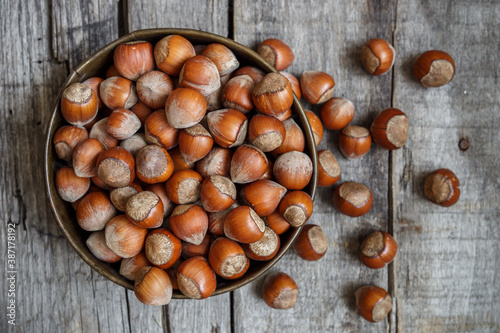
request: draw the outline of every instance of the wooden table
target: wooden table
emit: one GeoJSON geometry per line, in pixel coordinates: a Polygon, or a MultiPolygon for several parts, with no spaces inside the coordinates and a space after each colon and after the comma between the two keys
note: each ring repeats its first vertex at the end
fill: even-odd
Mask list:
{"type": "Polygon", "coordinates": [[[16,278],[15,282],[16,326],[7,325],[9,283],[3,283],[0,301],[0,331],[20,332],[370,332],[500,332],[500,196],[499,146],[500,2],[480,0],[417,1],[411,0],[388,1],[220,0],[200,1],[101,1],[0,1],[1,78],[0,95],[0,177],[1,257],[7,272],[8,223],[15,224],[16,278]],[[404,148],[390,153],[373,144],[370,154],[353,162],[343,158],[337,148],[337,133],[327,130],[319,149],[331,149],[340,161],[343,181],[353,180],[367,184],[374,192],[374,207],[368,215],[354,219],[340,215],[331,205],[332,188],[319,189],[311,222],[323,226],[330,245],[327,255],[318,262],[305,262],[290,252],[271,270],[288,272],[300,285],[300,298],[292,310],[280,311],[268,308],[259,296],[260,280],[231,293],[201,301],[174,300],[167,307],[149,307],[138,302],[132,293],[108,281],[90,269],[72,249],[57,226],[48,205],[43,182],[43,141],[55,97],[71,68],[109,42],[130,31],[154,27],[187,27],[216,33],[253,47],[266,38],[280,38],[292,47],[296,58],[289,71],[298,76],[305,70],[324,70],[336,80],[335,94],[352,100],[357,110],[353,123],[368,127],[376,114],[384,108],[395,107],[406,111],[410,120],[409,140],[404,148]],[[457,74],[449,85],[435,89],[424,89],[411,77],[411,63],[420,52],[435,48],[449,52],[456,62],[457,74]],[[390,268],[369,270],[356,258],[361,238],[374,230],[389,230],[399,243],[400,252],[390,268]],[[423,179],[428,172],[443,167],[452,169],[461,181],[462,195],[457,205],[444,209],[423,199],[423,179]],[[394,297],[393,310],[387,320],[377,324],[368,323],[355,312],[354,289],[365,284],[375,284],[389,290],[394,297]],[[377,37],[392,42],[398,54],[392,72],[378,78],[367,75],[360,65],[359,50],[365,41],[377,37]],[[467,139],[471,148],[461,151],[459,141],[467,139]]]}

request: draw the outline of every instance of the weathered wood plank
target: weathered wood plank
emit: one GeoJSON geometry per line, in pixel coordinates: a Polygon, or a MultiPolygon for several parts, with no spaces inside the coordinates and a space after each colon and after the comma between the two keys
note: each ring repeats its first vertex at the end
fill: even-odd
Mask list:
{"type": "Polygon", "coordinates": [[[127,9],[128,17],[127,26],[130,32],[137,30],[151,28],[186,28],[203,30],[226,36],[228,35],[228,1],[218,0],[198,1],[194,0],[180,1],[143,1],[129,0],[127,9]]]}
{"type": "Polygon", "coordinates": [[[498,132],[500,101],[498,93],[500,70],[498,66],[500,3],[493,1],[470,2],[466,1],[448,1],[430,2],[398,1],[396,49],[399,54],[395,66],[394,106],[406,111],[410,120],[409,142],[404,149],[393,154],[393,186],[396,222],[393,228],[401,248],[397,265],[397,325],[400,332],[480,332],[500,330],[500,283],[499,278],[500,229],[498,222],[500,215],[500,190],[497,147],[500,143],[498,132]],[[431,89],[421,88],[411,75],[410,69],[416,56],[429,49],[441,49],[451,54],[456,64],[456,74],[451,83],[443,87],[431,89]],[[457,204],[449,208],[443,208],[426,201],[423,195],[423,182],[428,173],[439,168],[448,168],[454,171],[461,183],[461,198],[457,204]],[[460,151],[458,144],[462,138],[468,138],[471,147],[466,151],[460,151]]]}
{"type": "MultiPolygon", "coordinates": [[[[200,2],[191,0],[179,2],[175,1],[150,1],[146,2],[129,0],[126,13],[128,13],[127,24],[129,31],[158,27],[187,28],[204,30],[225,36],[228,36],[228,1],[213,0],[200,2]]],[[[202,301],[186,300],[174,300],[164,309],[164,313],[157,317],[145,319],[140,317],[143,305],[132,299],[136,297],[132,293],[129,297],[129,303],[132,331],[143,331],[147,326],[152,332],[161,330],[151,329],[159,323],[164,323],[164,331],[175,332],[231,332],[231,310],[229,293],[202,301]]]]}
{"type": "MultiPolygon", "coordinates": [[[[47,1],[34,2],[23,1],[19,2],[1,2],[0,7],[2,22],[11,22],[1,26],[0,41],[6,46],[0,56],[3,70],[1,92],[5,98],[0,114],[0,148],[2,159],[0,163],[1,185],[0,213],[3,224],[0,233],[1,244],[6,244],[6,223],[16,223],[16,256],[17,284],[16,293],[17,327],[9,329],[28,332],[43,331],[51,332],[64,331],[82,332],[99,331],[128,331],[128,320],[124,292],[92,271],[76,254],[62,235],[53,218],[44,195],[45,189],[41,175],[43,160],[45,131],[57,93],[67,74],[67,65],[52,58],[51,43],[51,6],[47,1]]],[[[83,38],[79,41],[71,40],[81,46],[71,52],[73,60],[64,57],[59,59],[76,62],[88,56],[95,45],[83,38]]],[[[0,330],[7,331],[6,311],[1,311],[0,330]]],[[[111,39],[106,31],[100,31],[101,45],[111,39]]],[[[52,31],[55,36],[60,36],[58,29],[66,31],[72,27],[63,25],[52,31]]],[[[0,306],[5,310],[7,297],[1,297],[0,306]]],[[[100,19],[89,14],[87,22],[96,22],[100,19]]],[[[6,247],[2,246],[2,258],[6,258],[6,247]]],[[[86,33],[97,34],[86,27],[86,33]]]]}
{"type": "MultiPolygon", "coordinates": [[[[374,284],[388,288],[387,270],[373,271],[363,266],[357,258],[357,254],[360,238],[375,230],[386,230],[388,221],[388,153],[373,145],[370,154],[358,160],[348,161],[342,156],[337,147],[338,132],[326,131],[319,149],[331,149],[339,161],[342,171],[341,181],[351,180],[364,183],[372,189],[374,197],[374,207],[370,213],[360,218],[344,217],[332,207],[331,200],[332,188],[320,189],[316,197],[314,212],[310,222],[321,225],[330,243],[330,247],[325,257],[317,263],[305,262],[292,253],[286,254],[274,269],[286,272],[296,279],[300,289],[298,303],[292,310],[280,311],[269,309],[260,298],[259,283],[235,292],[235,328],[236,332],[255,331],[282,331],[293,332],[316,331],[386,331],[388,321],[375,325],[368,323],[356,313],[353,294],[356,288],[365,284],[374,284]]],[[[303,70],[320,70],[331,74],[336,82],[335,96],[341,96],[352,100],[357,112],[352,124],[368,126],[377,113],[391,104],[391,76],[371,77],[364,71],[359,60],[359,49],[366,40],[377,37],[391,40],[395,8],[391,1],[362,3],[353,1],[339,1],[314,3],[299,1],[253,1],[237,0],[234,5],[234,36],[238,42],[255,48],[261,40],[278,37],[290,45],[295,54],[294,64],[287,70],[299,77],[303,70]]],[[[319,106],[308,107],[319,112],[319,106]]]]}
{"type": "Polygon", "coordinates": [[[69,67],[71,69],[75,68],[78,64],[91,54],[118,37],[118,2],[109,0],[103,1],[96,0],[86,1],[74,1],[70,2],[62,0],[55,0],[51,2],[52,8],[51,18],[52,20],[52,53],[54,58],[61,62],[68,61],[69,67]]]}

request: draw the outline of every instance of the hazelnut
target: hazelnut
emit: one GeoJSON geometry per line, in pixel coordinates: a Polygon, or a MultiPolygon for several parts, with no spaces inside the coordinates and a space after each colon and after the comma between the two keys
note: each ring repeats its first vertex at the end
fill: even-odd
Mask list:
{"type": "Polygon", "coordinates": [[[279,205],[279,212],[292,227],[297,228],[303,225],[308,221],[312,214],[313,210],[313,201],[311,197],[305,192],[301,191],[292,191],[287,193],[281,201],[279,205]]]}
{"type": "Polygon", "coordinates": [[[151,184],[163,182],[169,179],[173,173],[174,167],[173,161],[168,152],[160,146],[154,145],[147,145],[138,151],[135,158],[136,164],[136,169],[137,177],[142,181],[148,184],[151,184]]]}
{"type": "Polygon", "coordinates": [[[328,243],[325,235],[321,227],[317,225],[311,224],[307,224],[302,230],[298,236],[293,244],[293,248],[296,254],[300,256],[303,259],[309,261],[316,261],[323,257],[326,253],[328,248],[328,243]]]}
{"type": "Polygon", "coordinates": [[[408,118],[405,113],[400,110],[394,108],[390,108],[382,111],[374,120],[371,126],[370,131],[374,142],[382,147],[386,149],[393,150],[403,147],[407,140],[409,124],[408,122],[408,118]]]}
{"type": "Polygon", "coordinates": [[[444,207],[448,207],[454,205],[459,200],[460,194],[460,184],[456,175],[450,169],[438,169],[429,174],[425,179],[424,188],[424,194],[429,200],[444,207]]]}
{"type": "Polygon", "coordinates": [[[199,92],[195,90],[187,88],[177,88],[169,95],[166,101],[165,106],[166,117],[170,125],[175,128],[186,128],[191,127],[200,122],[205,115],[207,108],[207,102],[204,96],[199,92]]]}
{"type": "Polygon", "coordinates": [[[76,219],[79,226],[86,231],[98,231],[104,229],[109,220],[113,218],[116,215],[117,211],[111,202],[107,194],[101,191],[86,194],[78,204],[76,211],[76,219]]]}
{"type": "Polygon", "coordinates": [[[61,126],[54,134],[53,140],[55,151],[58,157],[63,160],[67,161],[71,161],[75,147],[82,141],[88,138],[88,131],[84,128],[78,127],[71,125],[61,126]]]}
{"type": "Polygon", "coordinates": [[[334,190],[333,198],[332,198],[334,207],[338,209],[342,213],[348,216],[357,217],[364,215],[371,209],[373,202],[373,196],[371,190],[366,185],[354,182],[344,182],[334,190]]]}
{"type": "Polygon", "coordinates": [[[387,291],[379,287],[373,286],[363,286],[358,289],[355,293],[357,309],[360,315],[365,319],[371,322],[378,322],[383,320],[392,309],[392,300],[391,296],[387,292],[387,291]]]}
{"type": "Polygon", "coordinates": [[[227,279],[235,279],[241,277],[248,269],[249,265],[249,261],[244,251],[239,244],[225,237],[218,237],[212,244],[209,253],[209,263],[213,270],[221,277],[227,279]]]}
{"type": "Polygon", "coordinates": [[[145,228],[156,228],[161,226],[163,222],[163,204],[159,197],[155,193],[148,191],[142,191],[131,197],[126,204],[126,215],[129,220],[136,225],[145,228]]]}
{"type": "Polygon", "coordinates": [[[179,75],[179,87],[190,88],[200,93],[204,96],[208,96],[219,88],[221,84],[218,68],[211,59],[203,55],[197,55],[187,60],[184,64],[179,75]]]}
{"type": "Polygon", "coordinates": [[[293,103],[293,92],[291,84],[286,77],[278,73],[268,73],[260,82],[255,85],[252,94],[253,102],[255,106],[261,113],[275,117],[280,115],[290,109],[293,103]]]}
{"type": "Polygon", "coordinates": [[[193,204],[188,204],[184,205],[175,206],[170,218],[170,227],[173,233],[179,238],[184,241],[197,245],[201,244],[206,234],[208,227],[208,217],[206,212],[200,206],[193,204]]]}
{"type": "Polygon", "coordinates": [[[141,102],[148,107],[154,110],[164,108],[167,97],[171,94],[174,89],[174,84],[171,78],[166,74],[160,71],[155,70],[151,70],[140,77],[137,81],[136,88],[138,97],[141,102]]]}
{"type": "Polygon", "coordinates": [[[275,162],[273,168],[273,174],[278,183],[290,190],[302,190],[310,181],[312,177],[313,167],[311,159],[304,153],[296,151],[291,151],[279,156],[275,162]]]}
{"type": "Polygon", "coordinates": [[[96,117],[98,110],[98,98],[96,93],[90,88],[80,83],[73,83],[63,91],[61,99],[61,112],[64,119],[71,124],[80,127],[92,121],[96,117]]]}
{"type": "Polygon", "coordinates": [[[392,262],[398,251],[398,245],[391,235],[382,231],[376,231],[367,236],[363,241],[360,247],[360,258],[364,265],[373,269],[379,269],[384,267],[388,264],[392,262]]]}
{"type": "Polygon", "coordinates": [[[304,71],[300,79],[300,86],[302,94],[306,101],[312,104],[320,104],[324,103],[328,100],[333,97],[335,82],[333,78],[329,74],[319,71],[304,71]]]}
{"type": "Polygon", "coordinates": [[[100,85],[100,96],[104,104],[110,109],[121,108],[129,109],[137,103],[138,99],[136,92],[135,86],[132,81],[122,77],[115,76],[105,79],[100,85]]]}
{"type": "Polygon", "coordinates": [[[366,42],[364,46],[362,47],[360,52],[362,64],[367,72],[372,75],[380,75],[388,72],[392,67],[394,63],[395,59],[395,51],[393,47],[389,43],[384,40],[380,39],[373,39],[366,42]]]}
{"type": "Polygon", "coordinates": [[[329,129],[334,130],[338,130],[343,128],[349,124],[352,120],[354,116],[354,107],[353,103],[349,100],[339,97],[334,97],[326,102],[321,108],[320,115],[322,121],[325,126],[329,129]]]}
{"type": "Polygon", "coordinates": [[[201,191],[201,184],[203,180],[202,176],[195,171],[191,170],[181,170],[176,172],[170,177],[166,183],[166,189],[168,196],[171,200],[177,204],[184,204],[193,203],[200,199],[201,191]]]}
{"type": "Polygon", "coordinates": [[[257,51],[265,60],[279,71],[283,70],[289,67],[292,63],[294,59],[294,55],[292,50],[287,44],[282,41],[278,39],[267,39],[260,43],[257,48],[257,51]]]}
{"type": "Polygon", "coordinates": [[[296,304],[298,296],[298,287],[294,280],[287,274],[280,272],[276,272],[267,276],[262,287],[262,296],[267,305],[276,309],[287,309],[292,308],[296,304]]]}
{"type": "Polygon", "coordinates": [[[343,155],[348,159],[354,159],[359,158],[367,154],[371,146],[372,139],[370,133],[366,128],[359,126],[346,126],[341,132],[339,136],[339,148],[343,155]]]}
{"type": "Polygon", "coordinates": [[[130,258],[135,256],[142,251],[147,233],[146,229],[135,225],[124,215],[118,215],[111,219],[106,225],[105,232],[106,245],[115,253],[123,258],[130,258]]]}
{"type": "Polygon", "coordinates": [[[192,44],[185,38],[179,35],[169,35],[157,42],[154,48],[154,56],[157,67],[162,71],[171,76],[178,76],[184,63],[190,58],[196,55],[192,44]]]}
{"type": "Polygon", "coordinates": [[[413,66],[413,73],[418,82],[425,87],[439,87],[445,85],[451,81],[455,73],[455,64],[451,56],[445,52],[436,50],[432,50],[423,53],[417,57],[413,66]]]}
{"type": "Polygon", "coordinates": [[[115,68],[121,76],[133,81],[137,81],[139,77],[149,71],[153,70],[155,67],[153,56],[153,47],[150,42],[137,40],[123,43],[117,46],[114,51],[113,57],[115,68]]]}
{"type": "Polygon", "coordinates": [[[134,293],[141,302],[148,305],[166,305],[170,302],[172,295],[172,284],[168,275],[165,271],[156,267],[146,266],[141,268],[137,274],[134,286],[134,293]]]}
{"type": "Polygon", "coordinates": [[[152,264],[160,268],[165,269],[172,267],[180,258],[182,249],[181,241],[171,232],[168,230],[161,227],[150,232],[146,238],[145,243],[145,253],[148,260],[152,264]]]}

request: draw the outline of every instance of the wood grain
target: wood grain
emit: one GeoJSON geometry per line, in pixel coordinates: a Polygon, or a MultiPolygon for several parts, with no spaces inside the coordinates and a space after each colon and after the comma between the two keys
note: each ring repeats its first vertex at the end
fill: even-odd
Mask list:
{"type": "MultiPolygon", "coordinates": [[[[235,330],[239,332],[284,330],[290,332],[346,330],[380,332],[387,330],[387,321],[374,326],[361,318],[356,312],[354,302],[354,290],[365,284],[374,284],[388,288],[387,271],[372,271],[363,266],[357,257],[360,239],[372,231],[386,229],[388,222],[388,154],[374,145],[368,155],[360,159],[349,161],[342,156],[337,147],[338,132],[326,130],[323,140],[318,149],[331,149],[339,161],[342,171],[341,182],[349,180],[365,183],[373,190],[374,206],[367,215],[357,218],[344,217],[332,207],[331,200],[332,187],[319,190],[315,200],[314,213],[309,223],[318,224],[323,228],[330,244],[327,254],[318,262],[305,262],[290,251],[276,266],[275,270],[284,271],[297,281],[300,290],[298,303],[293,309],[282,311],[269,309],[261,299],[258,282],[235,292],[235,330]]],[[[286,70],[299,77],[304,70],[317,70],[329,73],[336,80],[335,95],[352,100],[356,108],[353,124],[368,127],[375,115],[391,104],[391,76],[372,77],[366,74],[359,60],[359,50],[366,40],[377,37],[391,40],[395,10],[392,2],[388,1],[372,5],[351,1],[339,1],[310,4],[302,1],[288,1],[285,6],[281,1],[250,1],[236,0],[234,8],[234,37],[238,42],[255,48],[260,41],[269,38],[278,38],[290,45],[296,57],[292,66],[286,70]]],[[[317,113],[320,107],[303,104],[317,113]]]]}
{"type": "Polygon", "coordinates": [[[52,55],[58,62],[67,61],[70,69],[74,68],[90,55],[113,40],[117,38],[119,29],[118,22],[118,1],[101,1],[97,0],[83,1],[74,1],[54,0],[51,2],[52,46],[52,55]]]}
{"type": "MultiPolygon", "coordinates": [[[[228,36],[228,2],[215,0],[203,2],[190,0],[180,2],[174,1],[166,3],[158,0],[145,2],[129,0],[126,8],[128,29],[131,31],[155,27],[166,27],[198,29],[215,33],[224,36],[228,36]]],[[[151,317],[145,319],[140,317],[145,306],[136,301],[130,301],[131,323],[133,330],[143,330],[145,326],[152,332],[160,332],[161,326],[156,327],[156,322],[164,322],[163,330],[170,332],[231,332],[231,307],[229,294],[219,296],[210,298],[202,301],[184,300],[173,300],[164,310],[158,320],[151,317]]],[[[132,294],[129,300],[136,297],[132,294]]]]}
{"type": "Polygon", "coordinates": [[[478,2],[473,5],[467,1],[446,1],[418,3],[413,1],[398,1],[396,49],[399,54],[395,66],[394,106],[408,113],[410,124],[409,141],[405,148],[393,154],[393,188],[395,203],[395,235],[400,245],[400,253],[397,262],[397,326],[399,332],[486,332],[500,330],[500,282],[498,278],[500,245],[499,209],[500,177],[497,148],[500,143],[498,132],[500,99],[498,94],[500,70],[498,66],[500,3],[491,1],[478,2]],[[413,61],[417,55],[429,49],[438,49],[451,53],[456,65],[456,74],[450,84],[439,88],[427,89],[420,86],[413,78],[410,71],[413,61]],[[428,202],[423,195],[423,182],[427,174],[438,168],[450,168],[461,181],[461,198],[457,204],[448,209],[428,202]],[[459,150],[458,142],[465,137],[471,144],[467,151],[459,150]]]}

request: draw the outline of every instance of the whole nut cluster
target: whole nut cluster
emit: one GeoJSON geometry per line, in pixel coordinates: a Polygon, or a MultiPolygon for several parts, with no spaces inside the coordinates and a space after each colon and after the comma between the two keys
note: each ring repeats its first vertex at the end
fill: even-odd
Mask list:
{"type": "MultiPolygon", "coordinates": [[[[56,187],[62,199],[73,204],[78,225],[89,234],[86,246],[99,259],[119,266],[120,275],[135,282],[135,294],[140,301],[152,305],[168,304],[175,288],[188,297],[198,299],[210,297],[223,279],[237,279],[245,275],[253,261],[267,261],[277,255],[281,245],[280,236],[289,229],[301,227],[310,219],[313,209],[313,199],[304,191],[311,181],[313,172],[312,159],[305,152],[305,134],[295,121],[291,111],[294,91],[299,92],[298,80],[289,74],[265,73],[253,66],[240,67],[239,60],[229,48],[221,44],[195,45],[181,35],[169,35],[154,44],[148,41],[134,41],[121,44],[114,51],[113,64],[106,72],[105,77],[92,77],[81,83],[73,83],[62,92],[61,112],[67,124],[58,129],[53,138],[54,148],[59,158],[70,163],[56,171],[56,187]]],[[[284,43],[269,41],[260,48],[282,71],[292,63],[294,53],[283,51],[284,43]]],[[[315,114],[320,128],[315,131],[315,139],[322,136],[322,124],[315,114]]]]}
{"type": "MultiPolygon", "coordinates": [[[[120,274],[135,282],[135,294],[140,301],[152,305],[168,304],[175,288],[190,298],[202,299],[214,294],[219,279],[235,280],[245,275],[253,261],[268,261],[277,254],[281,244],[280,236],[292,228],[304,227],[293,245],[294,252],[304,260],[313,261],[321,259],[329,249],[327,239],[320,225],[308,224],[313,211],[313,200],[304,190],[312,180],[313,166],[310,158],[305,152],[305,135],[293,117],[291,109],[295,95],[318,107],[317,113],[307,110],[305,115],[310,125],[316,147],[322,142],[324,129],[339,130],[338,148],[347,160],[361,158],[369,152],[372,142],[387,150],[401,149],[407,141],[409,125],[408,117],[403,111],[393,108],[384,109],[375,117],[370,128],[350,125],[355,115],[355,105],[347,99],[334,96],[335,81],[329,74],[319,71],[304,71],[299,79],[285,71],[293,62],[295,54],[287,44],[277,39],[264,40],[257,48],[258,53],[280,72],[267,74],[252,65],[242,66],[232,51],[222,44],[195,45],[180,35],[169,35],[153,45],[145,40],[120,44],[114,51],[114,63],[106,72],[106,79],[94,77],[65,88],[61,100],[61,113],[69,125],[62,126],[54,135],[54,148],[59,158],[72,164],[59,169],[56,174],[56,187],[62,199],[73,204],[79,226],[90,233],[86,245],[98,259],[111,263],[120,262],[120,274]]],[[[427,51],[417,58],[412,71],[423,87],[437,87],[450,82],[456,70],[452,57],[441,51],[427,51]]],[[[332,191],[332,204],[339,212],[350,217],[359,217],[368,213],[373,203],[373,193],[367,185],[346,180],[332,191]]],[[[359,254],[362,263],[371,269],[380,269],[392,262],[399,247],[391,235],[383,231],[375,231],[363,240],[359,254]]],[[[277,272],[267,276],[261,295],[270,308],[283,309],[294,307],[298,298],[298,285],[288,274],[277,272]]],[[[426,177],[424,192],[428,199],[442,206],[450,206],[457,202],[460,194],[458,178],[449,170],[441,168],[426,177]]],[[[363,286],[356,291],[357,311],[367,320],[378,323],[392,310],[392,298],[384,289],[374,286],[363,286]]],[[[371,39],[361,49],[361,62],[368,73],[377,76],[389,72],[395,61],[395,49],[383,39],[371,39]]],[[[319,187],[331,187],[341,178],[339,162],[330,150],[319,150],[317,154],[319,187]]]]}

